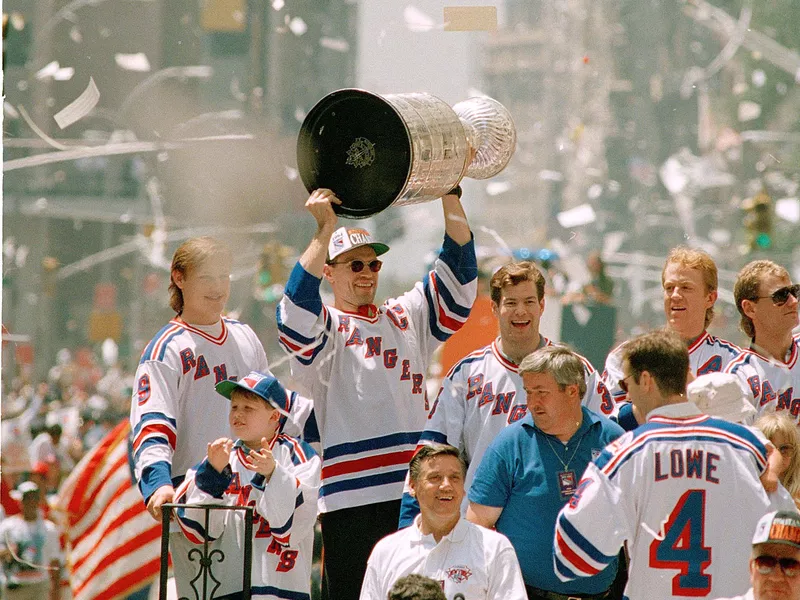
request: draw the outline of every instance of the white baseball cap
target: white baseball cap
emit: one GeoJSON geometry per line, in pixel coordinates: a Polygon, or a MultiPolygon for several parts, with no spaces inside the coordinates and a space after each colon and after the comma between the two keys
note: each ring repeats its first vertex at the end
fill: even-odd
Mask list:
{"type": "Polygon", "coordinates": [[[355,228],[339,227],[333,234],[329,243],[328,250],[328,262],[332,262],[336,257],[346,252],[359,247],[367,245],[373,248],[377,256],[383,254],[389,250],[389,245],[374,241],[370,233],[364,229],[360,228],[355,228]]]}
{"type": "Polygon", "coordinates": [[[755,417],[757,410],[748,399],[748,393],[738,376],[732,374],[715,372],[699,376],[687,386],[687,395],[689,400],[695,403],[700,410],[706,414],[729,421],[748,423],[755,417]]]}
{"type": "Polygon", "coordinates": [[[765,514],[759,521],[756,527],[752,542],[753,545],[765,543],[785,544],[800,549],[800,514],[790,511],[776,511],[765,514]]]}

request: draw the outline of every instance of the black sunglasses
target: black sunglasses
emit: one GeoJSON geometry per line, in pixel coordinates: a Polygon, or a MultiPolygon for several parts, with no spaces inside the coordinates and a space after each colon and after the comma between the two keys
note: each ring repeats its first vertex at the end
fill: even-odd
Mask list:
{"type": "Polygon", "coordinates": [[[628,392],[628,385],[626,381],[629,378],[634,377],[633,373],[619,380],[618,383],[619,387],[621,388],[623,392],[627,394],[628,392]]]}
{"type": "Polygon", "coordinates": [[[776,566],[780,565],[781,570],[785,576],[791,578],[797,576],[800,572],[800,562],[792,558],[779,558],[769,555],[760,555],[754,559],[758,572],[762,575],[768,575],[773,572],[776,566]]]}
{"type": "Polygon", "coordinates": [[[347,262],[334,262],[328,263],[332,265],[343,264],[349,264],[350,268],[354,273],[358,273],[362,271],[367,265],[371,271],[376,273],[381,270],[382,266],[382,261],[375,259],[368,263],[360,260],[355,260],[347,262]]]}
{"type": "Polygon", "coordinates": [[[794,284],[780,288],[768,296],[759,296],[755,298],[758,299],[771,298],[774,305],[781,306],[787,302],[790,295],[794,296],[796,299],[800,298],[800,284],[794,284]]]}

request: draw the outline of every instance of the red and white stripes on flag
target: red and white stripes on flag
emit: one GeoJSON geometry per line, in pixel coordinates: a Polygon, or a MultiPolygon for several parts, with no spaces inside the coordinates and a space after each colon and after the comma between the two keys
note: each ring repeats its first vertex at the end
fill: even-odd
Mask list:
{"type": "Polygon", "coordinates": [[[68,567],[70,574],[70,586],[74,600],[114,600],[128,595],[153,581],[159,572],[161,525],[147,513],[141,494],[134,481],[129,456],[130,423],[126,420],[118,425],[81,460],[59,490],[59,508],[66,516],[64,524],[68,541],[68,567]]]}

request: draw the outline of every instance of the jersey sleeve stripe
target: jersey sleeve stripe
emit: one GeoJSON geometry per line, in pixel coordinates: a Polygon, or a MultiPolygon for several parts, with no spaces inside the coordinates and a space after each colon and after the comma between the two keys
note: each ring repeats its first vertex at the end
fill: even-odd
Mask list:
{"type": "Polygon", "coordinates": [[[562,559],[557,549],[554,554],[554,567],[557,577],[562,581],[571,581],[578,578],[579,575],[570,570],[562,559]]]}
{"type": "Polygon", "coordinates": [[[302,464],[308,461],[308,457],[302,445],[292,437],[285,434],[279,434],[277,441],[288,448],[292,456],[292,460],[294,465],[302,464]]]}
{"type": "Polygon", "coordinates": [[[477,278],[477,261],[474,244],[474,238],[462,246],[453,240],[449,235],[445,234],[442,246],[442,250],[439,255],[439,259],[447,265],[453,274],[456,280],[462,285],[468,284],[477,278]]]}
{"type": "Polygon", "coordinates": [[[406,444],[410,444],[416,446],[420,438],[421,432],[418,431],[414,432],[402,432],[358,441],[339,444],[328,447],[323,450],[323,455],[326,462],[335,458],[367,451],[384,449],[406,444]]]}
{"type": "Polygon", "coordinates": [[[446,311],[453,320],[465,320],[469,317],[470,311],[470,306],[465,306],[461,304],[456,300],[440,274],[433,271],[431,275],[437,294],[440,299],[440,312],[446,311]]]}
{"type": "Polygon", "coordinates": [[[292,513],[286,523],[279,527],[273,527],[271,523],[270,525],[271,532],[274,537],[280,536],[284,536],[291,528],[293,523],[293,519],[294,513],[292,513]]]}
{"type": "Polygon", "coordinates": [[[407,468],[403,468],[398,470],[370,475],[357,478],[346,479],[331,483],[323,484],[320,489],[319,494],[322,497],[341,492],[375,487],[381,485],[393,483],[400,483],[404,481],[407,472],[407,468]]]}
{"type": "Polygon", "coordinates": [[[447,316],[443,314],[439,305],[438,294],[436,293],[435,282],[433,274],[429,274],[424,280],[423,285],[423,289],[428,307],[429,326],[431,331],[435,338],[441,342],[446,341],[453,333],[459,329],[463,323],[450,323],[454,326],[451,331],[445,331],[450,320],[447,316]],[[440,315],[444,317],[444,321],[440,319],[440,315]]]}
{"type": "Polygon", "coordinates": [[[559,556],[567,566],[568,565],[580,576],[592,576],[598,574],[601,570],[589,564],[569,546],[562,535],[561,529],[556,528],[556,543],[557,551],[556,558],[560,563],[559,556]]]}
{"type": "MultiPolygon", "coordinates": [[[[199,545],[204,543],[205,532],[204,529],[200,523],[186,517],[186,508],[177,509],[178,518],[177,520],[180,527],[185,536],[191,543],[199,545]]],[[[213,541],[214,537],[208,536],[208,541],[213,541]]]]}
{"type": "Polygon", "coordinates": [[[169,417],[165,414],[160,412],[149,412],[142,415],[135,427],[132,434],[134,438],[139,435],[142,428],[147,426],[152,421],[159,423],[163,423],[175,430],[177,425],[176,419],[169,417]]]}
{"type": "Polygon", "coordinates": [[[150,437],[143,440],[136,451],[134,453],[134,460],[139,461],[141,456],[147,449],[155,446],[162,447],[169,447],[169,443],[165,438],[161,437],[150,437]]]}
{"type": "Polygon", "coordinates": [[[597,569],[597,573],[613,561],[617,555],[606,555],[603,553],[579,532],[569,520],[561,513],[557,520],[557,531],[560,531],[565,541],[571,548],[573,552],[580,552],[583,558],[592,569],[597,569]]]}
{"type": "Polygon", "coordinates": [[[316,316],[320,314],[323,306],[319,292],[321,281],[306,271],[298,261],[294,267],[286,284],[284,292],[286,296],[292,304],[301,309],[309,312],[316,316]]]}
{"type": "Polygon", "coordinates": [[[286,326],[280,318],[280,311],[278,315],[279,343],[303,365],[309,365],[314,361],[317,356],[326,346],[331,325],[331,317],[325,309],[325,331],[320,334],[317,338],[306,337],[293,329],[286,326]]]}
{"type": "Polygon", "coordinates": [[[167,425],[162,423],[153,423],[146,426],[142,429],[135,439],[133,445],[134,454],[138,454],[140,448],[145,441],[150,439],[157,440],[163,440],[163,442],[168,444],[174,452],[176,444],[176,434],[174,430],[167,425]]]}
{"type": "Polygon", "coordinates": [[[356,473],[377,468],[399,465],[408,465],[416,450],[407,450],[382,454],[340,462],[330,465],[326,464],[322,469],[322,478],[325,479],[342,475],[356,473]]]}

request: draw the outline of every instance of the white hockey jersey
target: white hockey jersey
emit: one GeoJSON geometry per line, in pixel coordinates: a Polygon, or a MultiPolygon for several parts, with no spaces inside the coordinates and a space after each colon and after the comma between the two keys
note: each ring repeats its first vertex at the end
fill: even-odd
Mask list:
{"type": "Polygon", "coordinates": [[[173,320],[152,339],[143,352],[136,374],[133,388],[130,419],[133,433],[133,448],[136,479],[145,500],[159,487],[172,484],[172,479],[182,477],[190,467],[200,462],[206,454],[207,443],[229,434],[228,417],[230,402],[215,391],[216,383],[230,378],[243,376],[254,370],[265,371],[268,367],[266,355],[260,341],[250,327],[240,322],[223,318],[220,332],[216,336],[211,333],[213,327],[200,327],[173,320]]]}
{"type": "Polygon", "coordinates": [[[442,251],[433,268],[412,290],[380,307],[365,307],[364,314],[344,312],[322,304],[319,292],[320,280],[306,272],[299,263],[294,268],[277,311],[281,345],[292,354],[292,371],[300,390],[313,399],[323,452],[322,484],[319,496],[319,510],[323,512],[399,499],[408,465],[430,409],[425,391],[425,378],[430,357],[435,347],[459,329],[466,320],[476,295],[476,266],[473,241],[461,247],[446,236],[442,251]]]}
{"type": "MultiPolygon", "coordinates": [[[[277,465],[268,483],[262,475],[246,468],[243,463],[249,450],[240,440],[235,443],[228,467],[220,474],[205,460],[187,473],[186,479],[176,490],[176,504],[223,504],[229,506],[254,506],[254,514],[251,581],[252,597],[267,600],[299,599],[309,600],[314,532],[317,513],[316,506],[321,464],[318,456],[308,444],[283,434],[277,434],[269,444],[277,465]]],[[[214,592],[215,597],[242,591],[242,560],[244,548],[245,517],[243,511],[209,510],[209,525],[205,530],[205,510],[182,508],[176,511],[180,528],[190,542],[202,545],[206,536],[213,541],[208,550],[222,550],[225,559],[216,569],[212,563],[212,571],[222,585],[214,592]]]]}
{"type": "MultiPolygon", "coordinates": [[[[467,462],[468,468],[465,480],[465,490],[469,488],[486,449],[500,431],[526,414],[526,395],[518,366],[503,354],[496,341],[491,344],[470,354],[454,365],[444,379],[428,416],[428,422],[420,438],[420,444],[434,442],[449,444],[459,449],[467,462]]],[[[581,356],[584,363],[587,389],[582,402],[589,409],[604,416],[611,416],[615,405],[597,372],[588,360],[581,356]]],[[[400,520],[400,527],[408,526],[418,511],[416,500],[410,496],[406,481],[400,520]]],[[[468,501],[465,496],[461,514],[465,514],[468,501]]],[[[542,337],[543,345],[553,345],[549,339],[542,337]]]]}
{"type": "Polygon", "coordinates": [[[595,574],[612,560],[626,540],[631,561],[625,597],[631,600],[732,596],[744,593],[749,587],[748,564],[752,534],[759,519],[771,508],[759,478],[767,464],[765,440],[752,429],[704,415],[690,402],[660,408],[649,415],[647,423],[610,444],[586,470],[573,496],[558,515],[554,543],[554,564],[558,577],[564,581],[595,574]]]}
{"type": "Polygon", "coordinates": [[[753,348],[742,351],[728,366],[726,371],[738,375],[752,393],[752,401],[760,413],[777,411],[786,413],[800,425],[800,335],[794,337],[786,361],[777,361],[766,357],[753,348]]]}

